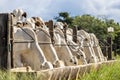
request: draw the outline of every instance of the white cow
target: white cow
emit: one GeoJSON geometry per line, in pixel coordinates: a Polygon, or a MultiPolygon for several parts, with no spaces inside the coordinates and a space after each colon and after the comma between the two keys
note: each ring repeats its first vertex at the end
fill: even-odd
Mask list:
{"type": "Polygon", "coordinates": [[[54,66],[55,67],[63,67],[64,66],[64,62],[63,62],[60,60],[59,59],[55,50],[52,44],[48,29],[45,25],[43,21],[41,21],[40,22],[41,18],[39,20],[39,17],[33,17],[33,18],[26,19],[26,23],[25,21],[26,25],[24,26],[29,27],[30,27],[35,30],[35,34],[36,33],[39,44],[39,45],[44,53],[45,56],[47,60],[51,62],[54,66]],[[37,18],[37,22],[36,23],[36,18],[37,18]],[[41,23],[38,24],[38,22],[39,22],[41,23]],[[37,23],[37,26],[36,24],[37,23]]]}
{"type": "Polygon", "coordinates": [[[47,60],[53,63],[54,67],[63,67],[64,65],[64,63],[60,60],[59,59],[55,50],[52,44],[51,39],[51,38],[48,31],[43,29],[44,28],[37,28],[36,33],[39,43],[39,45],[43,51],[45,56],[46,56],[47,60]],[[44,43],[45,43],[45,44],[44,45],[44,43]]]}
{"type": "Polygon", "coordinates": [[[96,55],[99,59],[99,61],[105,61],[106,59],[103,54],[101,49],[99,45],[99,42],[95,35],[96,34],[90,33],[89,33],[91,41],[91,45],[93,46],[94,51],[96,55]]]}
{"type": "Polygon", "coordinates": [[[78,30],[77,32],[78,36],[78,40],[81,45],[82,48],[84,53],[85,53],[87,62],[90,63],[94,63],[98,62],[98,58],[96,56],[92,46],[91,45],[90,41],[90,37],[88,33],[83,30],[78,30]]]}
{"type": "MultiPolygon", "coordinates": [[[[78,58],[78,62],[79,66],[81,64],[87,64],[86,58],[84,53],[80,48],[78,45],[77,43],[76,45],[76,43],[72,41],[72,32],[73,34],[72,29],[68,28],[67,29],[66,33],[67,35],[67,42],[65,42],[68,46],[69,50],[73,53],[72,54],[78,58]]],[[[63,31],[63,26],[65,25],[61,22],[56,22],[55,25],[56,26],[60,29],[62,30],[60,31],[63,31]]],[[[62,34],[64,33],[60,33],[62,34]]]]}
{"type": "Polygon", "coordinates": [[[25,12],[21,9],[17,9],[13,10],[14,11],[10,14],[13,16],[12,22],[13,20],[12,24],[13,23],[14,26],[18,21],[22,21],[24,20],[22,19],[27,17],[27,13],[25,12]]]}
{"type": "Polygon", "coordinates": [[[27,66],[31,66],[31,68],[35,70],[46,69],[52,69],[53,67],[51,63],[47,61],[40,47],[39,46],[37,39],[37,37],[34,31],[30,28],[24,27],[22,29],[20,28],[16,28],[18,27],[14,26],[14,40],[15,42],[13,46],[14,52],[13,50],[14,54],[14,67],[21,67],[25,65],[27,66]],[[25,42],[27,41],[31,41],[29,40],[33,40],[33,42],[25,42]]]}
{"type": "MultiPolygon", "coordinates": [[[[54,25],[56,26],[54,30],[54,42],[55,42],[54,46],[56,50],[57,54],[60,59],[64,61],[66,66],[74,65],[78,65],[78,61],[76,57],[74,56],[73,55],[70,50],[65,40],[65,39],[64,35],[62,31],[58,25],[54,25]]],[[[56,24],[57,24],[57,23],[56,22],[56,24]]]]}
{"type": "Polygon", "coordinates": [[[35,22],[33,18],[27,18],[23,24],[24,24],[24,27],[28,27],[34,29],[36,28],[35,22]]]}
{"type": "Polygon", "coordinates": [[[77,56],[78,60],[78,64],[80,65],[83,64],[87,64],[85,53],[81,50],[81,45],[77,43],[75,43],[72,39],[74,38],[72,36],[73,32],[71,28],[68,28],[66,32],[67,38],[67,42],[71,51],[73,55],[77,56]]]}

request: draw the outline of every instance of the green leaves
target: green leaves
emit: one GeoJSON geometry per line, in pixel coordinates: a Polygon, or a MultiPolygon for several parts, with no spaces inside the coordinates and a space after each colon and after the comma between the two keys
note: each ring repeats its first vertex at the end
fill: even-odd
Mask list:
{"type": "Polygon", "coordinates": [[[71,25],[73,20],[73,18],[69,16],[69,13],[67,12],[62,12],[58,13],[59,15],[60,16],[56,16],[54,19],[57,21],[61,22],[65,22],[69,25],[71,25]]]}
{"type": "MultiPolygon", "coordinates": [[[[114,40],[113,45],[115,44],[120,45],[120,35],[119,37],[120,33],[120,26],[118,22],[116,22],[112,19],[102,18],[102,19],[92,16],[88,14],[86,14],[79,16],[77,15],[73,17],[72,18],[68,12],[59,12],[61,13],[57,13],[60,15],[54,18],[56,21],[65,22],[70,26],[68,27],[73,27],[73,25],[77,25],[78,27],[78,29],[82,29],[90,33],[94,33],[98,39],[102,41],[106,40],[109,35],[110,37],[111,35],[113,42],[114,40]],[[110,33],[107,32],[107,28],[109,27],[113,27],[114,28],[114,32],[110,33]]],[[[120,49],[118,49],[119,50],[120,52],[120,49]]]]}

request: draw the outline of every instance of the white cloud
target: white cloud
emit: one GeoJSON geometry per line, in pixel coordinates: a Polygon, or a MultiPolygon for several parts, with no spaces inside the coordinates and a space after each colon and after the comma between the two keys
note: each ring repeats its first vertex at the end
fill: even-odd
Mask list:
{"type": "Polygon", "coordinates": [[[31,16],[39,16],[43,18],[45,20],[53,19],[53,17],[58,15],[58,12],[65,11],[69,12],[72,16],[84,14],[91,14],[96,16],[103,15],[111,17],[109,18],[113,18],[117,21],[120,21],[119,18],[120,18],[119,13],[120,15],[120,0],[30,0],[32,1],[28,0],[0,0],[0,12],[9,12],[13,10],[13,9],[20,8],[24,10],[31,16]]]}
{"type": "Polygon", "coordinates": [[[85,9],[85,12],[98,16],[106,16],[107,18],[111,18],[115,19],[115,20],[120,22],[119,17],[120,19],[120,14],[119,16],[120,12],[120,3],[119,5],[120,1],[120,0],[89,0],[90,1],[87,0],[85,1],[88,1],[88,7],[85,7],[86,11],[85,9]]]}

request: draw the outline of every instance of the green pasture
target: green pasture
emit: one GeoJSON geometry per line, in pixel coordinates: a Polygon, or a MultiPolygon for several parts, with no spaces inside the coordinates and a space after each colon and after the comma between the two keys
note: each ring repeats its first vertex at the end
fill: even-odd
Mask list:
{"type": "Polygon", "coordinates": [[[110,65],[102,65],[102,67],[98,70],[93,69],[89,72],[91,73],[87,73],[82,76],[78,77],[80,78],[76,80],[120,80],[120,62],[116,62],[110,65]]]}
{"type": "MultiPolygon", "coordinates": [[[[79,75],[78,79],[76,80],[120,80],[120,62],[119,61],[112,64],[108,65],[103,64],[98,70],[97,70],[93,68],[94,69],[91,69],[89,73],[86,73],[81,76],[79,75]]],[[[37,80],[37,79],[33,73],[28,73],[26,74],[27,73],[23,74],[19,73],[20,74],[12,73],[8,72],[10,71],[5,71],[1,70],[0,73],[0,80],[37,80]]]]}

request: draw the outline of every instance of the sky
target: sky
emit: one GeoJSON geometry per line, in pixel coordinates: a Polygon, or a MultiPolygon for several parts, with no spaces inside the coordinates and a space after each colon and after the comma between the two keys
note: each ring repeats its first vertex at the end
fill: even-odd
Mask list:
{"type": "Polygon", "coordinates": [[[66,12],[70,13],[70,16],[75,16],[79,15],[88,14],[101,18],[104,18],[113,19],[117,22],[120,22],[120,0],[0,0],[0,13],[6,13],[11,12],[15,9],[23,9],[26,13],[27,11],[28,17],[30,17],[37,16],[42,18],[42,19],[46,21],[49,20],[53,19],[56,16],[58,16],[58,13],[61,12],[66,12]]]}

